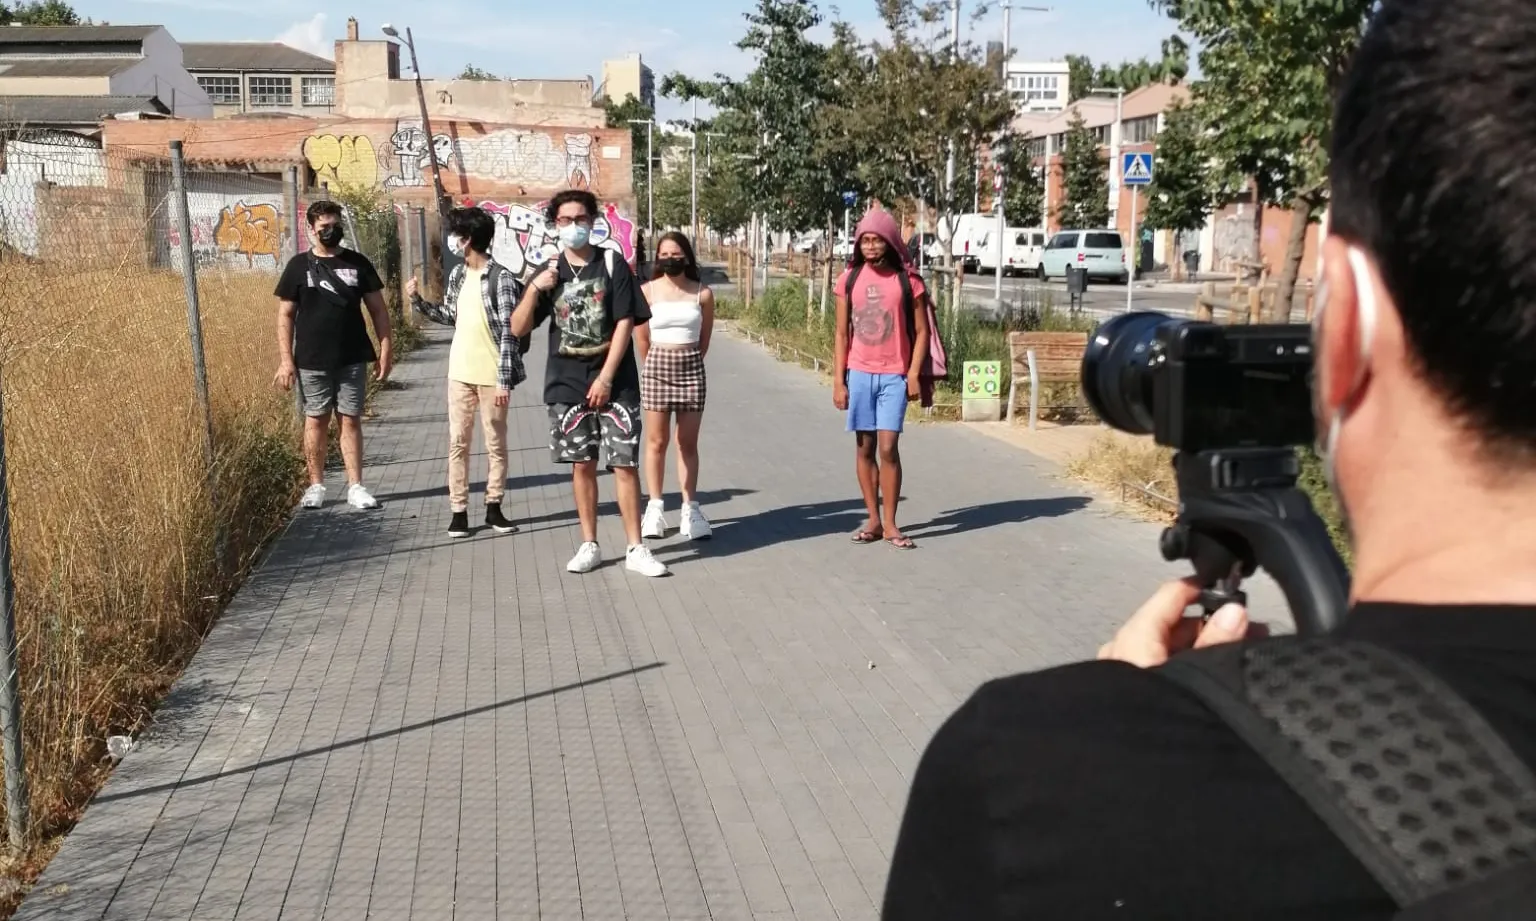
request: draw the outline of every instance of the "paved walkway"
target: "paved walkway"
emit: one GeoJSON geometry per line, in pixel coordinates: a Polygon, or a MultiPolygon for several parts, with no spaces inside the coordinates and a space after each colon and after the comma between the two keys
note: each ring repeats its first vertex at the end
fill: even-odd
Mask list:
{"type": "MultiPolygon", "coordinates": [[[[538,384],[516,391],[509,509],[522,533],[446,538],[444,336],[397,370],[403,388],[385,394],[368,433],[369,480],[385,507],[365,514],[337,504],[299,515],[214,629],[137,750],[120,765],[20,911],[18,919],[645,919],[875,919],[912,769],[936,725],[983,679],[1087,656],[1160,579],[1178,571],[1156,556],[1156,527],[1118,518],[1029,454],[957,426],[916,426],[904,441],[913,553],[848,541],[861,516],[843,424],[817,378],[724,334],[711,358],[711,405],[703,447],[707,510],[718,526],[711,544],[658,543],[675,576],[646,581],[613,564],[583,578],[562,570],[579,539],[566,475],[551,466],[538,384]]],[[[601,539],[610,558],[624,547],[613,507],[605,504],[601,539]]]]}

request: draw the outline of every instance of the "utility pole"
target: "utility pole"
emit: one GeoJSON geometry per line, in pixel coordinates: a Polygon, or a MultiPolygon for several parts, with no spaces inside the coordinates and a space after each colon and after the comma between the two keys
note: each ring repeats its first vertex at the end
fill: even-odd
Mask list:
{"type": "Polygon", "coordinates": [[[654,249],[654,179],[653,132],[655,123],[653,119],[632,119],[628,120],[631,124],[644,123],[647,127],[647,222],[646,243],[654,249]]]}
{"type": "MultiPolygon", "coordinates": [[[[426,139],[426,153],[430,160],[437,210],[445,228],[448,210],[446,193],[442,181],[440,167],[436,154],[433,131],[424,94],[424,90],[411,31],[408,26],[403,40],[409,50],[421,120],[426,139]]],[[[387,36],[398,39],[402,37],[391,25],[386,23],[382,28],[382,32],[387,36]]]]}
{"type": "Polygon", "coordinates": [[[691,132],[692,141],[691,152],[691,238],[693,245],[697,246],[698,236],[698,199],[697,166],[698,132],[699,125],[698,118],[698,100],[696,96],[693,101],[693,122],[691,132]]]}
{"type": "MultiPolygon", "coordinates": [[[[947,213],[953,206],[955,175],[955,143],[952,136],[948,142],[948,152],[945,176],[945,201],[943,212],[947,213]]],[[[960,49],[960,0],[950,0],[952,39],[952,61],[958,61],[960,49]]],[[[955,225],[951,216],[950,234],[953,235],[955,225]]]]}

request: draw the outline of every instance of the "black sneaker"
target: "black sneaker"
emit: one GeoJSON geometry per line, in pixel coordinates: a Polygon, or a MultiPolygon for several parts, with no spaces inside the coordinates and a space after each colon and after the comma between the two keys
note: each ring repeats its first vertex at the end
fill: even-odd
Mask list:
{"type": "Polygon", "coordinates": [[[453,513],[448,529],[448,535],[452,538],[468,538],[471,534],[468,521],[467,512],[463,511],[453,513]]]}
{"type": "Polygon", "coordinates": [[[500,534],[508,534],[517,532],[518,528],[504,517],[500,503],[496,504],[487,504],[485,524],[500,534]]]}

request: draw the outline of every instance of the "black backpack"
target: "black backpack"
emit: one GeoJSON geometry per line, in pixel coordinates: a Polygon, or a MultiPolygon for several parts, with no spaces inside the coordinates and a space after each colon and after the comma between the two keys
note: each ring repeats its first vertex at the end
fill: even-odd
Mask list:
{"type": "Polygon", "coordinates": [[[1157,670],[1204,701],[1278,772],[1393,898],[1399,908],[1394,921],[1523,921],[1536,917],[1536,775],[1464,699],[1417,662],[1375,644],[1324,637],[1285,637],[1189,652],[1173,658],[1157,670]]]}

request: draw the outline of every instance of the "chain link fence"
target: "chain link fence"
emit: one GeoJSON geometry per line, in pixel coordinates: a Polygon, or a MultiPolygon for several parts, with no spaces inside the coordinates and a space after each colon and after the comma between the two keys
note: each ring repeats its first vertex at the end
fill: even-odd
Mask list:
{"type": "MultiPolygon", "coordinates": [[[[0,579],[0,708],[10,841],[19,847],[63,830],[90,794],[111,737],[133,736],[142,726],[266,541],[292,509],[302,469],[294,397],[274,388],[277,278],[289,258],[308,247],[302,210],[309,200],[296,169],[260,164],[181,164],[178,150],[152,155],[104,150],[73,134],[13,129],[5,133],[0,188],[0,282],[9,295],[0,308],[0,404],[3,408],[0,491],[0,579]]],[[[361,248],[396,279],[391,289],[398,316],[400,253],[394,209],[386,203],[351,213],[361,248]]]]}

